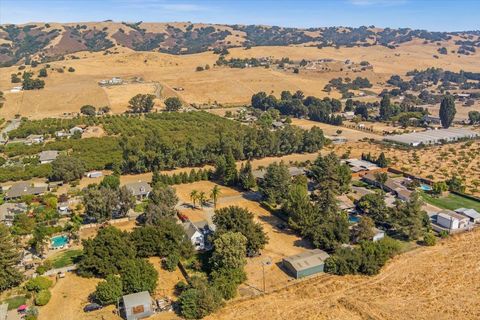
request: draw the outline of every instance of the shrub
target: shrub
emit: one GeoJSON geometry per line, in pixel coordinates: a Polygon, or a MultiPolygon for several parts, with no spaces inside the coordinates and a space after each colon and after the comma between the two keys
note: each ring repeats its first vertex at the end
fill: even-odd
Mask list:
{"type": "Polygon", "coordinates": [[[53,283],[52,282],[49,278],[41,276],[38,277],[34,278],[33,278],[28,281],[25,285],[25,288],[29,291],[34,291],[39,292],[43,290],[45,290],[51,287],[53,283]]]}
{"type": "Polygon", "coordinates": [[[69,67],[68,70],[68,72],[75,72],[75,69],[73,67],[69,67]]]}
{"type": "Polygon", "coordinates": [[[35,297],[35,305],[39,306],[43,306],[47,304],[51,298],[51,294],[49,290],[47,289],[39,291],[35,297]]]}
{"type": "Polygon", "coordinates": [[[424,237],[423,241],[426,246],[434,246],[436,243],[436,237],[431,233],[426,233],[424,236],[424,237]]]}

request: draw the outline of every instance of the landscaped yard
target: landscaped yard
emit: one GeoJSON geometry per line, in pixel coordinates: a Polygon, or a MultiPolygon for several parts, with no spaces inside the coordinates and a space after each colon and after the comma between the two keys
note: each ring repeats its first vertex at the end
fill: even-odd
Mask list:
{"type": "Polygon", "coordinates": [[[445,197],[435,197],[428,194],[424,192],[421,192],[421,195],[424,200],[430,204],[444,209],[454,210],[460,208],[470,208],[475,210],[480,211],[480,202],[476,201],[457,195],[451,193],[445,197]]]}
{"type": "Polygon", "coordinates": [[[53,268],[61,268],[74,264],[77,258],[82,254],[82,250],[70,250],[62,252],[59,254],[49,259],[52,263],[53,268]]]}
{"type": "Polygon", "coordinates": [[[8,310],[11,310],[16,309],[20,306],[27,303],[26,302],[27,300],[25,296],[16,296],[4,300],[2,303],[7,303],[8,305],[8,310]]]}

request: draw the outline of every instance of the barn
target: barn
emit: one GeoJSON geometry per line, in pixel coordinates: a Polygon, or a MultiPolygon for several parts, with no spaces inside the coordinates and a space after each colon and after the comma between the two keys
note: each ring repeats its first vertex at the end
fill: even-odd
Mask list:
{"type": "Polygon", "coordinates": [[[282,262],[283,267],[287,270],[289,274],[298,279],[304,277],[323,272],[324,268],[325,261],[329,256],[327,253],[319,249],[314,249],[295,255],[283,259],[282,262]]]}

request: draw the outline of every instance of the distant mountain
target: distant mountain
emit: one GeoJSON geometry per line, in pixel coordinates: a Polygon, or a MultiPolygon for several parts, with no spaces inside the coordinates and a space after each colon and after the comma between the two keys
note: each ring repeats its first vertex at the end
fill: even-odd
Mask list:
{"type": "Polygon", "coordinates": [[[64,59],[66,55],[81,51],[103,51],[107,54],[112,54],[116,47],[127,47],[136,51],[155,51],[173,54],[186,54],[202,52],[218,48],[264,46],[278,46],[299,45],[325,47],[344,47],[382,45],[393,49],[400,44],[418,39],[428,42],[454,41],[462,54],[472,54],[480,45],[480,31],[452,32],[431,32],[423,30],[379,28],[373,26],[353,28],[343,27],[315,28],[304,29],[254,25],[227,25],[180,23],[132,23],[105,21],[103,22],[77,23],[32,23],[24,25],[0,25],[0,66],[7,66],[19,63],[28,63],[32,61],[45,62],[64,59]]]}

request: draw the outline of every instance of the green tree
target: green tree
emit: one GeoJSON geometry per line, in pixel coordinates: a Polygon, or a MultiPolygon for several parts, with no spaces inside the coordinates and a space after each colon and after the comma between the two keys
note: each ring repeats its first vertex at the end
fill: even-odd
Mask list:
{"type": "Polygon", "coordinates": [[[153,188],[153,189],[150,193],[149,197],[152,203],[159,205],[163,204],[169,207],[174,207],[178,202],[179,201],[177,196],[176,193],[175,189],[170,186],[157,186],[153,188]]]}
{"type": "Polygon", "coordinates": [[[450,127],[454,119],[456,112],[455,101],[454,97],[450,95],[447,95],[443,97],[443,98],[440,105],[439,116],[443,127],[446,128],[450,127]]]}
{"type": "Polygon", "coordinates": [[[386,181],[387,183],[388,177],[387,173],[383,172],[377,172],[374,174],[375,180],[380,186],[382,191],[384,191],[384,188],[386,181]]]}
{"type": "Polygon", "coordinates": [[[130,261],[137,256],[136,249],[134,244],[130,239],[129,234],[109,225],[99,231],[95,238],[83,240],[83,253],[78,264],[78,273],[83,276],[89,277],[96,276],[105,277],[111,274],[119,274],[121,269],[126,261],[130,261]]]}
{"type": "Polygon", "coordinates": [[[122,280],[119,276],[111,275],[107,275],[106,280],[97,284],[96,289],[94,294],[95,298],[100,304],[105,305],[117,303],[118,299],[123,295],[123,287],[122,280]]]}
{"type": "Polygon", "coordinates": [[[128,107],[132,113],[145,113],[149,112],[153,109],[155,102],[154,104],[155,95],[151,94],[137,94],[129,100],[129,104],[128,107]]]}
{"type": "Polygon", "coordinates": [[[155,269],[153,265],[147,261],[142,259],[132,259],[130,260],[123,260],[121,266],[121,276],[123,291],[124,294],[128,294],[135,293],[143,291],[148,291],[153,294],[157,286],[158,278],[158,273],[155,269]]]}
{"type": "Polygon", "coordinates": [[[25,213],[21,213],[16,215],[15,215],[12,228],[11,227],[11,232],[16,235],[25,235],[32,234],[36,224],[35,219],[30,217],[26,214],[25,213]]]}
{"type": "Polygon", "coordinates": [[[259,186],[261,192],[268,202],[273,205],[277,204],[281,204],[287,196],[291,180],[290,174],[287,166],[282,162],[278,163],[274,162],[267,167],[266,171],[262,180],[259,186]]]}
{"type": "Polygon", "coordinates": [[[76,157],[71,156],[59,155],[52,163],[52,172],[49,178],[52,181],[60,181],[69,182],[81,179],[86,170],[84,164],[81,160],[76,157]]]}
{"type": "Polygon", "coordinates": [[[239,174],[239,178],[240,186],[245,190],[250,190],[256,187],[256,181],[252,171],[252,166],[250,161],[247,161],[245,165],[242,164],[239,174]]]}
{"type": "Polygon", "coordinates": [[[38,277],[30,279],[25,285],[25,289],[29,291],[39,292],[42,290],[46,290],[50,288],[53,284],[52,280],[51,280],[47,277],[42,276],[38,276],[38,277]]]}
{"type": "Polygon", "coordinates": [[[390,211],[385,202],[384,195],[382,192],[375,192],[377,193],[367,194],[363,196],[358,200],[356,204],[358,209],[369,217],[373,219],[377,223],[384,223],[389,220],[390,216],[390,211]]]}
{"type": "Polygon", "coordinates": [[[352,232],[352,237],[355,242],[358,242],[366,240],[372,240],[372,239],[375,234],[374,230],[375,226],[374,222],[370,217],[366,216],[362,216],[360,219],[359,223],[353,227],[352,232]]]}
{"type": "Polygon", "coordinates": [[[464,193],[466,188],[463,180],[456,176],[453,176],[452,178],[446,181],[447,184],[450,191],[454,191],[462,193],[464,193]]]}
{"type": "Polygon", "coordinates": [[[226,160],[225,167],[225,171],[223,179],[223,184],[232,186],[236,184],[238,177],[238,173],[236,167],[236,163],[231,150],[229,150],[225,159],[226,160]]]}
{"type": "Polygon", "coordinates": [[[385,152],[381,152],[381,153],[378,158],[377,157],[376,163],[379,167],[384,168],[388,167],[389,163],[389,161],[386,157],[384,153],[385,152]]]}
{"type": "Polygon", "coordinates": [[[468,113],[468,117],[471,125],[473,125],[479,123],[480,123],[480,112],[478,111],[471,111],[468,113]]]}
{"type": "Polygon", "coordinates": [[[120,177],[117,175],[108,175],[103,178],[100,184],[100,186],[114,190],[118,190],[120,187],[120,177]]]}
{"type": "Polygon", "coordinates": [[[94,219],[98,222],[103,222],[111,219],[113,214],[118,208],[119,202],[118,195],[117,191],[103,187],[98,188],[88,188],[84,193],[83,198],[83,202],[85,209],[85,214],[94,219]]]}
{"type": "Polygon", "coordinates": [[[435,246],[436,242],[436,238],[434,234],[430,232],[426,232],[428,233],[425,233],[423,239],[423,243],[427,246],[435,246]]]}
{"type": "Polygon", "coordinates": [[[246,253],[247,238],[238,232],[226,232],[215,238],[214,243],[214,250],[210,262],[214,270],[218,270],[223,269],[228,270],[239,269],[243,269],[246,264],[246,253]]]}
{"type": "Polygon", "coordinates": [[[132,193],[126,186],[122,186],[117,192],[118,200],[118,214],[121,216],[126,216],[129,211],[130,210],[134,208],[136,201],[136,200],[132,193]]]}
{"type": "Polygon", "coordinates": [[[211,286],[204,279],[194,278],[192,280],[192,285],[187,289],[182,292],[178,300],[180,308],[181,315],[187,319],[200,319],[218,310],[223,305],[221,293],[213,286],[211,286]]]}
{"type": "Polygon", "coordinates": [[[440,181],[438,182],[434,182],[432,188],[432,192],[437,195],[441,194],[444,192],[448,191],[448,187],[446,182],[444,181],[440,181]]]}
{"type": "Polygon", "coordinates": [[[17,266],[20,261],[20,256],[17,247],[17,243],[12,237],[7,226],[0,224],[0,293],[19,284],[22,280],[22,276],[18,270],[17,266]]]}
{"type": "Polygon", "coordinates": [[[213,218],[213,222],[216,227],[215,237],[218,237],[227,232],[238,232],[247,238],[247,252],[249,255],[253,255],[257,253],[262,249],[268,241],[268,238],[261,224],[254,222],[252,213],[246,209],[235,206],[230,206],[216,210],[213,218]]]}
{"type": "Polygon", "coordinates": [[[176,210],[172,207],[170,207],[165,204],[159,204],[149,203],[146,208],[144,214],[144,221],[146,225],[158,225],[163,219],[167,218],[171,218],[175,216],[176,214],[176,210]]]}
{"type": "Polygon", "coordinates": [[[417,193],[414,192],[408,202],[397,202],[396,206],[392,212],[392,223],[397,231],[408,240],[416,240],[420,238],[427,226],[425,226],[425,221],[429,222],[427,214],[422,208],[422,203],[417,193]]]}
{"type": "Polygon", "coordinates": [[[45,68],[43,68],[39,70],[39,73],[38,77],[46,77],[48,76],[47,69],[45,68]]]}
{"type": "Polygon", "coordinates": [[[85,115],[90,116],[95,116],[96,114],[96,110],[94,106],[90,105],[85,105],[80,108],[80,112],[85,115]]]}
{"type": "Polygon", "coordinates": [[[182,105],[182,103],[178,97],[170,97],[165,100],[166,111],[178,111],[181,109],[182,105]]]}

